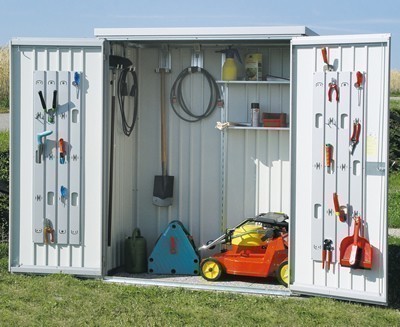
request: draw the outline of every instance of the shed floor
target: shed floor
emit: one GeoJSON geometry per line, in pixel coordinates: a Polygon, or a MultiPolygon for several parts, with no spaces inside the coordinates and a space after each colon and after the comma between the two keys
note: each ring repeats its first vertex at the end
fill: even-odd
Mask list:
{"type": "Polygon", "coordinates": [[[277,283],[276,279],[270,278],[258,278],[238,276],[226,276],[222,279],[218,281],[212,282],[206,280],[200,276],[166,275],[159,275],[143,273],[144,274],[131,274],[124,272],[117,272],[112,276],[105,277],[105,282],[111,282],[127,284],[138,285],[176,287],[195,289],[221,291],[252,294],[259,294],[283,296],[287,296],[291,295],[289,289],[277,283]]]}

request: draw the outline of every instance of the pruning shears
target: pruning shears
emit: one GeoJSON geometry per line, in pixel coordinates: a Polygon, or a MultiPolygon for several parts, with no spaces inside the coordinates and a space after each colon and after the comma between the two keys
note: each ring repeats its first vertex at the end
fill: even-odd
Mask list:
{"type": "Polygon", "coordinates": [[[353,124],[353,129],[352,134],[350,139],[350,143],[349,150],[351,155],[353,154],[356,146],[359,142],[359,139],[361,131],[361,125],[359,122],[359,120],[355,120],[353,124]]]}
{"type": "Polygon", "coordinates": [[[339,89],[336,83],[336,81],[332,80],[331,84],[330,82],[329,85],[328,94],[328,98],[329,102],[332,102],[332,94],[334,90],[336,93],[336,101],[339,102],[339,89]]]}
{"type": "Polygon", "coordinates": [[[54,90],[53,92],[53,96],[52,107],[48,109],[42,91],[40,91],[38,92],[42,106],[42,107],[44,111],[48,116],[48,122],[52,124],[56,121],[55,120],[54,118],[57,110],[57,90],[54,90]]]}

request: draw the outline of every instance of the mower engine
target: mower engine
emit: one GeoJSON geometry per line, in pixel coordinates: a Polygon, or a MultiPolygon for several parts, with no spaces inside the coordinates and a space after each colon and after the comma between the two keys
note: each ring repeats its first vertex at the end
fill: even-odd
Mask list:
{"type": "Polygon", "coordinates": [[[269,213],[261,214],[254,218],[250,218],[245,220],[235,227],[227,230],[225,234],[216,239],[199,248],[199,250],[212,249],[218,244],[222,245],[220,252],[208,258],[203,259],[200,266],[201,275],[207,280],[212,281],[218,280],[224,273],[234,275],[261,277],[275,276],[281,284],[288,286],[288,216],[282,213],[277,213],[271,212],[269,213]]]}

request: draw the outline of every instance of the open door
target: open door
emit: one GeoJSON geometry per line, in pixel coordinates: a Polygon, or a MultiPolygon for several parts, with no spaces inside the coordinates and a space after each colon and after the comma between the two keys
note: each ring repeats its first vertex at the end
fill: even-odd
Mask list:
{"type": "Polygon", "coordinates": [[[87,39],[38,39],[28,38],[11,40],[11,132],[10,257],[9,268],[11,272],[55,273],[60,272],[88,276],[101,276],[103,272],[103,186],[104,108],[105,45],[103,40],[87,39]]]}
{"type": "Polygon", "coordinates": [[[291,162],[292,166],[292,209],[290,241],[291,291],[380,304],[387,304],[387,191],[388,169],[388,119],[390,34],[378,35],[334,36],[296,38],[292,40],[292,136],[291,162]]]}

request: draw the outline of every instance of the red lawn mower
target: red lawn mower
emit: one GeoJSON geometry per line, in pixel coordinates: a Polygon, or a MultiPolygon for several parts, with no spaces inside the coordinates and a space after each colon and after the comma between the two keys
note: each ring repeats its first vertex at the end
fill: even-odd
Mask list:
{"type": "Polygon", "coordinates": [[[200,269],[202,277],[210,281],[216,281],[224,274],[258,277],[263,277],[274,276],[282,285],[287,286],[289,281],[288,262],[288,216],[282,213],[269,212],[260,214],[254,218],[250,218],[245,220],[235,227],[229,230],[214,241],[210,241],[198,250],[213,249],[217,244],[222,244],[221,252],[202,260],[200,265],[200,269]]]}

